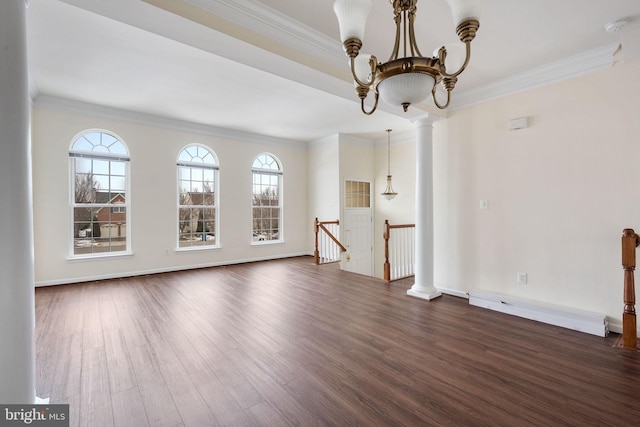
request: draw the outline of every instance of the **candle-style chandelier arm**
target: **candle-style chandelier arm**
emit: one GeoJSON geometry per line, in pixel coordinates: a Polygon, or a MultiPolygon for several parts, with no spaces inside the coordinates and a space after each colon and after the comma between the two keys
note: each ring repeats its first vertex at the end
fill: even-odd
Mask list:
{"type": "Polygon", "coordinates": [[[373,85],[375,79],[377,67],[377,58],[373,55],[370,56],[369,63],[370,72],[369,77],[367,82],[363,81],[358,77],[358,73],[356,71],[355,60],[356,62],[357,53],[356,56],[350,56],[350,65],[351,73],[355,83],[359,86],[363,86],[369,88],[373,85]]]}
{"type": "Polygon", "coordinates": [[[434,83],[432,90],[432,97],[435,104],[439,109],[443,109],[447,108],[451,100],[451,91],[449,90],[446,91],[447,95],[447,102],[443,105],[440,104],[437,99],[436,94],[437,85],[435,84],[434,83]]]}
{"type": "Polygon", "coordinates": [[[360,97],[361,101],[361,108],[362,112],[366,115],[371,115],[377,108],[378,103],[379,99],[379,95],[377,91],[375,93],[375,101],[374,105],[370,111],[366,112],[364,101],[366,97],[360,97]]]}
{"type": "Polygon", "coordinates": [[[439,49],[438,54],[439,61],[441,66],[440,73],[443,77],[447,78],[451,78],[456,77],[462,73],[467,67],[470,61],[471,53],[471,44],[472,43],[468,42],[464,44],[466,48],[465,58],[463,63],[458,70],[452,73],[448,73],[446,67],[446,60],[447,52],[444,46],[439,49]]]}

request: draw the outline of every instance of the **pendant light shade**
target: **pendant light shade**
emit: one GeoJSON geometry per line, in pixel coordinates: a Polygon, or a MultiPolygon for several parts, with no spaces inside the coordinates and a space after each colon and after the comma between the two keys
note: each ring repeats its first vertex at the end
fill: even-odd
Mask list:
{"type": "Polygon", "coordinates": [[[416,73],[406,73],[392,76],[382,81],[378,86],[378,90],[382,101],[392,106],[397,105],[403,106],[405,112],[410,104],[417,104],[425,100],[431,93],[432,88],[435,83],[435,79],[431,75],[416,73]]]}
{"type": "Polygon", "coordinates": [[[354,38],[359,40],[363,40],[367,17],[371,9],[371,0],[337,0],[334,4],[334,11],[338,20],[340,31],[340,36],[343,43],[347,40],[354,38]]]}
{"type": "Polygon", "coordinates": [[[447,0],[453,17],[453,22],[456,27],[461,23],[468,20],[480,20],[480,6],[478,0],[447,0]]]}

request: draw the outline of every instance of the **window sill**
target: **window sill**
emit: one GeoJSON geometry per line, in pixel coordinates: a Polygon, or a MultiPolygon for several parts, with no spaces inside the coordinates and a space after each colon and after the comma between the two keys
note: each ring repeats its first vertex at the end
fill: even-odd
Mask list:
{"type": "Polygon", "coordinates": [[[183,247],[179,247],[174,249],[176,253],[184,253],[195,252],[220,249],[222,247],[219,245],[213,245],[211,246],[201,246],[183,247]]]}
{"type": "Polygon", "coordinates": [[[94,261],[107,259],[118,258],[129,257],[133,256],[133,252],[127,251],[126,252],[108,253],[91,254],[83,255],[67,256],[66,260],[71,262],[75,262],[94,261]]]}
{"type": "Polygon", "coordinates": [[[283,244],[284,242],[284,240],[264,240],[262,241],[252,241],[251,244],[253,246],[272,245],[277,244],[283,244]]]}

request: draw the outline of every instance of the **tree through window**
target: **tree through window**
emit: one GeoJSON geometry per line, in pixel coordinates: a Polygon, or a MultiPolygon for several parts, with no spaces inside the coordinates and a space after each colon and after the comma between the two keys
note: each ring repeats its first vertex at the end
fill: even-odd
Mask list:
{"type": "Polygon", "coordinates": [[[194,144],[183,148],[179,154],[177,163],[178,175],[178,248],[197,247],[205,247],[218,246],[217,195],[217,184],[218,164],[214,153],[204,146],[194,144]]]}
{"type": "Polygon", "coordinates": [[[281,218],[282,212],[282,172],[280,164],[275,157],[268,153],[264,153],[257,156],[254,161],[252,166],[253,182],[252,205],[253,242],[270,242],[282,240],[281,218]]]}
{"type": "Polygon", "coordinates": [[[69,152],[70,162],[72,202],[71,207],[72,213],[71,256],[93,255],[116,252],[130,252],[129,239],[129,218],[130,212],[128,194],[129,152],[124,143],[116,136],[105,131],[87,131],[75,138],[69,152]]]}

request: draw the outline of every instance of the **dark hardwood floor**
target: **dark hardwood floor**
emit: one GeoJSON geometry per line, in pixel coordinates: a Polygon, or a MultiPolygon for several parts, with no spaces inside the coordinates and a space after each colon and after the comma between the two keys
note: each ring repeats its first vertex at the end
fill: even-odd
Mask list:
{"type": "Polygon", "coordinates": [[[69,403],[73,426],[337,426],[416,426],[437,425],[470,426],[640,425],[640,353],[615,347],[616,336],[601,338],[469,306],[467,300],[446,296],[430,302],[405,296],[411,279],[392,283],[343,272],[335,265],[315,266],[310,256],[290,259],[36,289],[37,394],[56,403],[69,403]]]}

